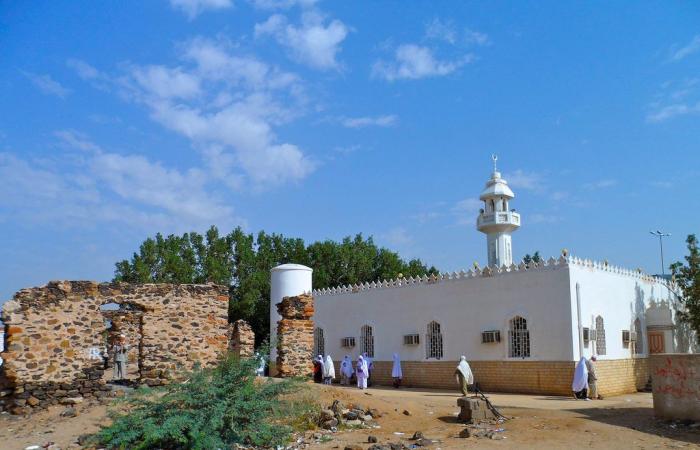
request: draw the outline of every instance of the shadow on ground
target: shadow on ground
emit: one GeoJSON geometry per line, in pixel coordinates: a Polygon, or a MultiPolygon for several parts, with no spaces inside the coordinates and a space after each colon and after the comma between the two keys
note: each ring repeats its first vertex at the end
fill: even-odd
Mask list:
{"type": "Polygon", "coordinates": [[[700,444],[700,427],[692,428],[686,425],[678,424],[674,422],[665,421],[655,418],[653,414],[653,408],[634,407],[632,408],[609,408],[587,409],[575,409],[570,411],[577,413],[590,420],[614,426],[629,428],[642,432],[667,438],[695,444],[700,444]]]}

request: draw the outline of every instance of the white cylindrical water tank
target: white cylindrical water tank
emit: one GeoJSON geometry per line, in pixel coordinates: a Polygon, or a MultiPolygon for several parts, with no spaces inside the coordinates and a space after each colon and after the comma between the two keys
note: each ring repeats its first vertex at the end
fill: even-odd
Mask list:
{"type": "Polygon", "coordinates": [[[271,269],[270,310],[270,360],[271,364],[275,363],[277,354],[276,347],[277,322],[281,319],[277,311],[277,303],[281,302],[283,297],[294,296],[312,292],[312,269],[303,265],[295,264],[284,264],[271,269]]]}

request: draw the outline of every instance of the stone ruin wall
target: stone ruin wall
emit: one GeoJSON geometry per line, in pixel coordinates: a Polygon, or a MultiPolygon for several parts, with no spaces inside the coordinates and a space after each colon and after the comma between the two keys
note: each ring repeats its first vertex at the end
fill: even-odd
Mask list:
{"type": "Polygon", "coordinates": [[[277,310],[281,317],[277,326],[277,353],[276,368],[280,377],[307,377],[311,375],[313,368],[312,357],[314,340],[313,335],[314,326],[313,322],[314,306],[312,294],[304,294],[297,296],[283,298],[282,302],[277,304],[277,310]]]}
{"type": "Polygon", "coordinates": [[[10,387],[2,392],[2,403],[15,414],[29,412],[29,407],[41,407],[56,403],[63,398],[78,397],[103,397],[110,388],[106,386],[103,377],[103,361],[99,353],[104,345],[105,323],[100,306],[108,303],[129,304],[143,311],[140,343],[129,342],[137,356],[141,370],[141,382],[151,385],[160,385],[168,382],[176,370],[191,369],[197,361],[205,366],[215,363],[219,354],[227,349],[227,328],[228,288],[214,285],[180,285],[158,284],[132,285],[124,283],[100,283],[85,281],[48,282],[44,287],[23,289],[3,306],[2,318],[7,328],[6,351],[2,353],[5,385],[10,387]]]}
{"type": "Polygon", "coordinates": [[[242,358],[252,357],[254,355],[255,341],[255,335],[250,325],[245,321],[241,319],[234,322],[231,326],[231,335],[229,343],[229,350],[235,355],[242,358]]]}

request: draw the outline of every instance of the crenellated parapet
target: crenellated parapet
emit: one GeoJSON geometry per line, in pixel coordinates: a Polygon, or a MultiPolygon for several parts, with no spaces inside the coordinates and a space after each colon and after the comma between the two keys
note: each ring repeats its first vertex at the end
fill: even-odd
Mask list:
{"type": "Polygon", "coordinates": [[[608,272],[638,279],[643,281],[662,284],[670,289],[674,289],[674,284],[664,279],[643,273],[639,270],[632,270],[612,265],[605,261],[597,261],[570,256],[561,256],[557,258],[552,257],[548,259],[537,262],[515,264],[500,267],[492,266],[481,268],[477,267],[464,271],[419,276],[376,281],[314,290],[313,296],[318,297],[362,292],[372,290],[398,288],[408,288],[419,285],[430,285],[441,283],[469,280],[475,278],[505,276],[516,273],[527,273],[561,269],[573,266],[587,268],[594,271],[608,272]]]}

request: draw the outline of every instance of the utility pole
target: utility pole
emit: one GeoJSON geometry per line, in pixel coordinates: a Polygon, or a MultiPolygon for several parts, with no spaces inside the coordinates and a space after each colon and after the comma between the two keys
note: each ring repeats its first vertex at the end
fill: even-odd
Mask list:
{"type": "Polygon", "coordinates": [[[663,237],[668,237],[672,235],[669,233],[664,233],[658,230],[655,231],[650,231],[650,235],[651,234],[658,237],[659,238],[660,248],[661,264],[662,272],[662,276],[666,275],[665,274],[664,258],[663,253],[663,240],[662,242],[663,237]]]}

